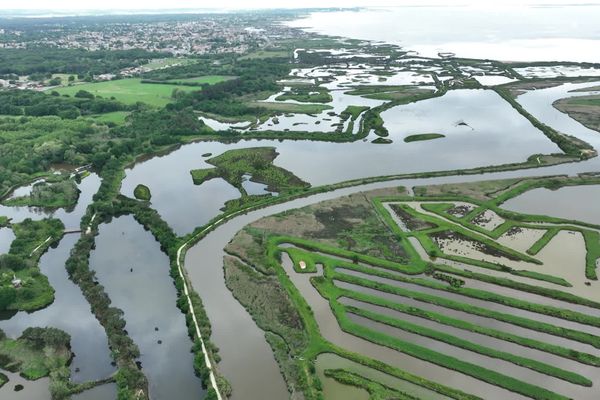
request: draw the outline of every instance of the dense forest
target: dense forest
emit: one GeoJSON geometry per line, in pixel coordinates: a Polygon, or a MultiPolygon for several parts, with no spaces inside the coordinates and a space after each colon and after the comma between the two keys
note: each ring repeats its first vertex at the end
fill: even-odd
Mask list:
{"type": "MultiPolygon", "coordinates": [[[[176,101],[171,107],[177,109],[192,107],[196,110],[228,116],[236,116],[252,114],[257,115],[263,114],[259,108],[246,105],[240,97],[245,96],[259,95],[263,93],[277,92],[281,88],[277,81],[288,76],[291,67],[286,59],[276,63],[272,60],[255,59],[249,60],[237,61],[222,67],[220,74],[236,76],[236,79],[221,82],[210,86],[206,85],[201,91],[182,93],[177,97],[176,101]]],[[[192,74],[195,68],[204,70],[204,64],[195,64],[180,68],[172,68],[169,78],[174,79],[192,74]]]]}
{"type": "Polygon", "coordinates": [[[58,92],[53,92],[49,95],[41,92],[29,91],[0,91],[0,114],[5,115],[19,116],[23,115],[28,116],[46,116],[53,115],[68,119],[74,119],[83,115],[99,114],[117,111],[134,110],[136,107],[127,106],[115,100],[97,97],[90,93],[82,90],[77,93],[74,97],[64,96],[59,96],[58,92]]]}
{"type": "Polygon", "coordinates": [[[133,112],[129,118],[129,123],[121,126],[113,126],[88,119],[62,119],[56,116],[38,117],[0,117],[0,194],[4,192],[14,185],[23,184],[37,175],[46,172],[54,164],[85,165],[90,163],[96,168],[102,168],[110,158],[130,157],[134,155],[155,151],[162,146],[180,142],[180,137],[186,135],[197,135],[214,133],[202,121],[198,120],[188,108],[180,111],[153,110],[142,110],[133,112]]]}

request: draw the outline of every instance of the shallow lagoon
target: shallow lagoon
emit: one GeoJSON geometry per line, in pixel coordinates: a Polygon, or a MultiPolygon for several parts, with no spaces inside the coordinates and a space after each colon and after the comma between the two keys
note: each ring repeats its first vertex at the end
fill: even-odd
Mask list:
{"type": "Polygon", "coordinates": [[[553,190],[542,188],[532,190],[507,201],[500,207],[513,211],[529,214],[534,214],[549,215],[562,218],[581,221],[600,225],[600,186],[596,185],[589,186],[564,187],[557,190],[553,190]]]}
{"type": "Polygon", "coordinates": [[[323,185],[352,179],[393,174],[465,168],[525,161],[532,153],[551,153],[559,151],[557,147],[491,90],[457,90],[440,97],[393,108],[383,113],[393,144],[379,145],[369,143],[375,136],[370,136],[366,142],[340,143],[309,141],[252,140],[229,144],[214,142],[199,142],[183,146],[168,154],[152,158],[127,169],[121,192],[130,197],[136,185],[141,183],[148,186],[152,193],[152,204],[178,234],[184,234],[205,223],[215,216],[226,201],[240,196],[239,192],[223,181],[213,180],[194,187],[189,171],[193,169],[213,167],[204,161],[202,154],[211,153],[215,156],[228,150],[249,147],[274,146],[280,154],[275,160],[274,164],[289,170],[313,185],[323,185]],[[435,141],[404,143],[402,139],[411,133],[444,132],[448,137],[435,141]],[[460,121],[469,125],[459,125],[460,121]]]}
{"type": "Polygon", "coordinates": [[[96,239],[96,248],[90,255],[90,266],[96,273],[99,283],[103,285],[114,306],[123,310],[126,323],[126,329],[141,351],[140,359],[144,373],[148,379],[151,399],[161,400],[173,398],[180,399],[200,398],[204,392],[200,380],[195,376],[193,366],[192,342],[189,338],[184,316],[176,306],[176,289],[169,275],[169,259],[160,249],[159,243],[130,216],[113,219],[111,223],[100,225],[99,234],[96,239]]]}

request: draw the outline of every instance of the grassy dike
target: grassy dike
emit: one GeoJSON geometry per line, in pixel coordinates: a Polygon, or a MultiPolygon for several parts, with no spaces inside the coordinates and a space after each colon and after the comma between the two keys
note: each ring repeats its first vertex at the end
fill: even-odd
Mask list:
{"type": "MultiPolygon", "coordinates": [[[[366,366],[456,399],[473,399],[474,397],[435,382],[430,381],[364,356],[340,348],[326,341],[321,335],[312,311],[304,298],[291,281],[284,270],[280,266],[280,254],[281,250],[278,246],[284,239],[269,236],[266,246],[266,256],[267,268],[277,276],[279,283],[286,291],[290,299],[302,318],[304,328],[310,340],[304,349],[290,349],[292,354],[299,351],[302,356],[301,358],[295,358],[297,364],[296,368],[304,373],[306,385],[303,390],[308,399],[319,398],[319,393],[314,390],[321,385],[317,385],[313,362],[319,354],[328,352],[336,354],[366,366]]],[[[256,321],[265,321],[258,310],[249,309],[256,321]]]]}
{"type": "MultiPolygon", "coordinates": [[[[600,319],[584,314],[549,306],[544,306],[491,293],[469,288],[452,288],[446,287],[442,289],[478,299],[495,302],[501,304],[547,315],[593,326],[600,326],[600,319]]],[[[500,278],[465,272],[448,266],[435,265],[433,266],[441,271],[454,273],[462,276],[469,277],[519,290],[550,297],[559,300],[596,308],[600,308],[599,303],[567,293],[556,290],[538,287],[500,278]]],[[[451,257],[440,252],[437,248],[432,249],[433,243],[429,240],[424,242],[425,234],[414,234],[424,246],[425,249],[439,257],[463,262],[469,264],[479,264],[475,259],[451,257]]],[[[382,199],[374,199],[376,208],[388,225],[395,228],[397,234],[401,237],[408,236],[395,225],[386,209],[381,205],[382,199]]],[[[443,225],[444,221],[436,220],[415,211],[414,215],[432,220],[438,225],[443,225]]],[[[428,287],[435,288],[434,283],[418,283],[428,287]]],[[[404,246],[413,247],[407,240],[403,240],[404,246]]],[[[421,258],[417,256],[412,262],[416,262],[421,258]]],[[[397,276],[393,276],[389,279],[401,279],[397,276]]],[[[448,225],[448,230],[456,228],[448,225]]],[[[461,200],[469,202],[469,199],[462,198],[461,200]]]]}
{"type": "MultiPolygon", "coordinates": [[[[326,254],[312,254],[307,263],[308,269],[312,269],[315,263],[321,263],[327,267],[329,264],[325,260],[329,254],[349,260],[358,261],[357,257],[352,252],[344,251],[333,251],[320,245],[311,244],[310,241],[300,240],[294,238],[284,237],[279,237],[275,238],[271,238],[268,247],[268,254],[273,254],[276,259],[277,252],[270,247],[276,246],[286,243],[294,244],[301,249],[291,248],[281,249],[292,255],[292,259],[296,265],[300,258],[306,261],[305,256],[305,251],[311,251],[326,254]]],[[[472,329],[483,332],[495,337],[540,349],[568,358],[587,363],[598,363],[597,358],[591,355],[583,354],[556,346],[549,345],[530,339],[504,333],[492,330],[485,332],[487,328],[473,327],[472,329]]],[[[563,378],[571,382],[575,382],[584,386],[589,384],[589,380],[566,371],[543,365],[533,365],[527,360],[513,358],[509,356],[514,362],[537,370],[546,372],[551,375],[563,378]]],[[[572,335],[576,337],[581,333],[575,331],[569,332],[548,324],[540,324],[536,321],[528,320],[510,315],[503,316],[499,313],[486,314],[488,317],[504,319],[510,322],[526,326],[533,325],[537,325],[535,330],[544,331],[549,331],[555,334],[559,333],[564,333],[568,336],[572,335]]],[[[540,393],[534,388],[528,393],[537,397],[533,398],[553,398],[558,395],[550,393],[540,393]]],[[[583,334],[580,338],[589,339],[593,342],[596,340],[592,335],[587,335],[583,334]]],[[[344,279],[349,280],[360,280],[355,277],[345,276],[344,279]]],[[[368,283],[376,287],[381,286],[386,286],[375,282],[368,283]]],[[[471,307],[465,305],[463,311],[469,312],[471,307]]],[[[353,264],[347,263],[357,269],[362,267],[353,264]]],[[[463,321],[454,321],[455,324],[466,323],[463,321]]],[[[483,313],[488,313],[489,310],[482,309],[483,313]]],[[[440,298],[441,301],[448,302],[445,298],[440,298]]],[[[399,288],[391,287],[392,292],[399,288]]],[[[488,376],[487,379],[494,379],[494,376],[488,376]]],[[[387,274],[383,271],[379,271],[380,274],[387,274]]],[[[361,262],[372,261],[363,259],[361,262]]],[[[397,265],[392,267],[397,270],[397,265]]],[[[361,282],[353,282],[357,285],[361,282]]],[[[453,319],[444,321],[447,323],[453,319]]],[[[521,388],[517,390],[528,390],[521,388]]],[[[496,354],[501,357],[505,356],[496,354]]],[[[459,368],[464,368],[464,365],[459,368]]]]}
{"type": "Polygon", "coordinates": [[[543,322],[513,315],[490,310],[451,300],[441,296],[435,296],[425,293],[410,290],[399,287],[363,279],[347,275],[341,274],[335,277],[340,281],[384,292],[451,309],[483,317],[495,319],[499,321],[508,323],[528,329],[576,341],[593,346],[600,349],[600,337],[576,330],[559,327],[543,322]]]}
{"type": "MultiPolygon", "coordinates": [[[[480,274],[468,274],[467,272],[439,264],[435,266],[438,269],[468,277],[475,277],[480,280],[536,294],[547,296],[559,300],[576,304],[584,305],[595,308],[600,308],[600,303],[564,292],[558,290],[535,286],[522,283],[507,279],[480,274]]],[[[506,272],[519,276],[523,276],[548,282],[567,287],[572,286],[562,279],[547,275],[529,271],[516,271],[504,266],[458,256],[444,254],[430,239],[426,234],[429,231],[424,231],[407,235],[416,237],[427,251],[434,256],[472,265],[483,268],[506,272]]],[[[585,238],[585,233],[589,232],[591,237],[590,242],[593,243],[595,231],[582,230],[581,228],[573,226],[566,226],[562,229],[581,231],[585,238]]],[[[416,217],[421,215],[429,221],[433,221],[440,225],[445,225],[444,221],[435,219],[417,212],[409,208],[412,215],[416,217]]],[[[586,266],[595,265],[595,261],[598,257],[596,254],[588,252],[586,266]]],[[[534,226],[521,223],[513,223],[508,220],[507,225],[532,228],[534,226]]],[[[449,224],[446,229],[453,229],[449,224]]],[[[462,197],[462,201],[468,200],[462,197]]],[[[535,229],[541,229],[538,225],[535,229]]]]}
{"type": "MultiPolygon", "coordinates": [[[[535,255],[561,230],[568,230],[580,232],[584,236],[587,253],[586,258],[586,278],[597,281],[596,268],[596,261],[600,256],[600,235],[595,230],[600,229],[600,226],[584,222],[539,215],[529,215],[510,212],[499,207],[502,203],[527,191],[541,187],[556,189],[567,186],[600,184],[600,178],[595,175],[587,175],[583,174],[575,178],[555,177],[527,180],[519,184],[496,197],[487,201],[481,201],[464,196],[457,195],[453,196],[418,197],[417,200],[424,201],[461,201],[474,204],[479,206],[466,216],[462,218],[455,217],[447,213],[444,205],[434,204],[430,205],[424,204],[423,208],[443,218],[470,230],[475,231],[491,238],[496,239],[513,227],[517,227],[550,230],[528,250],[528,254],[535,255]],[[471,223],[471,219],[487,209],[492,210],[507,221],[492,231],[488,231],[471,223]],[[548,226],[532,224],[552,224],[548,226]]],[[[428,222],[456,229],[446,221],[434,219],[430,216],[418,213],[410,208],[404,209],[412,215],[428,222]]],[[[427,246],[433,255],[464,262],[464,259],[458,259],[452,256],[443,255],[439,249],[427,246]]],[[[550,277],[544,278],[544,275],[520,272],[522,275],[557,283],[550,277]]],[[[474,238],[488,245],[494,245],[491,241],[481,237],[474,238]]],[[[478,266],[496,268],[490,263],[478,263],[478,266]]],[[[381,201],[400,201],[405,199],[381,199],[381,201]]],[[[378,207],[384,217],[387,212],[378,207]]],[[[418,236],[421,241],[423,236],[418,236]]],[[[459,232],[464,234],[465,230],[459,232]]]]}
{"type": "MultiPolygon", "coordinates": [[[[414,307],[404,307],[400,305],[402,312],[408,313],[417,316],[422,317],[426,316],[430,319],[438,321],[441,319],[453,326],[477,332],[486,334],[491,333],[490,336],[497,337],[501,336],[504,339],[530,347],[537,348],[544,351],[548,348],[553,350],[553,352],[564,357],[571,358],[584,363],[591,363],[596,366],[600,359],[594,356],[582,354],[570,354],[571,350],[561,349],[551,349],[558,346],[547,345],[535,342],[525,338],[520,338],[514,335],[475,326],[463,321],[456,320],[422,310],[415,311],[414,307]],[[435,319],[431,319],[432,315],[435,319]]],[[[333,265],[338,268],[348,269],[370,275],[383,277],[389,279],[394,279],[401,280],[397,274],[390,274],[370,268],[353,264],[336,262],[333,263],[324,261],[323,264],[330,267],[333,265]]],[[[393,303],[382,299],[372,300],[377,298],[368,295],[362,294],[357,298],[355,294],[347,296],[379,305],[384,301],[384,306],[396,309],[399,307],[390,307],[393,303]]],[[[439,268],[440,271],[455,273],[455,269],[448,267],[448,269],[443,268],[439,268]]],[[[460,276],[474,277],[472,273],[466,271],[460,276]]],[[[478,279],[480,274],[474,279],[478,279]]]]}
{"type": "Polygon", "coordinates": [[[480,380],[529,397],[535,399],[567,399],[565,397],[539,387],[518,380],[496,372],[429,349],[422,346],[416,345],[354,323],[348,317],[343,306],[334,300],[339,296],[331,281],[339,276],[335,274],[331,275],[326,273],[324,279],[318,281],[317,288],[322,295],[327,298],[342,330],[351,334],[380,345],[388,347],[414,357],[473,377],[480,380]]]}
{"type": "Polygon", "coordinates": [[[506,88],[500,86],[491,88],[506,101],[518,112],[532,123],[535,127],[539,129],[563,151],[567,154],[580,157],[583,159],[589,158],[597,155],[596,151],[588,144],[574,137],[563,134],[544,124],[524,109],[515,99],[506,88]]]}
{"type": "Polygon", "coordinates": [[[391,301],[384,298],[349,290],[342,289],[339,297],[345,297],[382,307],[385,307],[398,312],[428,320],[460,329],[484,335],[497,339],[503,340],[541,351],[549,353],[585,364],[595,366],[600,366],[600,357],[587,353],[580,352],[560,346],[555,345],[501,331],[495,329],[482,326],[434,312],[391,301]]]}
{"type": "Polygon", "coordinates": [[[354,307],[349,306],[345,308],[345,312],[357,315],[379,323],[394,327],[407,332],[412,333],[470,351],[489,357],[506,361],[522,367],[530,369],[543,374],[561,379],[574,384],[590,387],[592,386],[592,381],[576,373],[568,371],[543,363],[476,344],[464,339],[408,322],[354,307]]]}
{"type": "MultiPolygon", "coordinates": [[[[248,206],[229,210],[225,213],[216,217],[204,226],[196,229],[193,233],[181,239],[183,244],[179,259],[181,263],[184,258],[186,249],[192,246],[218,226],[237,216],[244,213],[273,205],[316,194],[353,186],[398,179],[409,179],[456,175],[465,175],[499,171],[522,167],[524,164],[510,164],[504,166],[479,168],[454,171],[441,171],[428,173],[408,174],[361,179],[344,182],[338,184],[312,188],[293,192],[285,196],[281,196],[265,199],[248,206]]],[[[586,343],[595,343],[598,348],[600,344],[593,336],[574,331],[563,331],[549,324],[535,324],[535,322],[505,314],[495,313],[491,317],[528,327],[532,324],[541,332],[549,332],[586,343]]],[[[488,310],[480,309],[481,314],[489,316],[488,310]]],[[[536,162],[528,165],[535,167],[540,165],[536,162]]],[[[387,369],[378,364],[382,371],[387,369]]],[[[354,254],[345,254],[351,258],[354,254]]]]}

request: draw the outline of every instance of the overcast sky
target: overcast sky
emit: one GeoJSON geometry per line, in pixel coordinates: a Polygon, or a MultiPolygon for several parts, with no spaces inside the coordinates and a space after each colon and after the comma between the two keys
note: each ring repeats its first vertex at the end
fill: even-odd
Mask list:
{"type": "Polygon", "coordinates": [[[587,3],[600,4],[600,0],[470,0],[342,0],[223,0],[219,1],[209,0],[70,0],[24,0],[20,1],[8,0],[0,0],[0,9],[49,9],[60,10],[84,9],[88,10],[97,9],[109,10],[114,9],[124,9],[201,8],[292,8],[372,6],[393,6],[409,4],[476,4],[480,6],[484,4],[488,5],[499,4],[503,5],[510,4],[568,4],[587,3]]]}

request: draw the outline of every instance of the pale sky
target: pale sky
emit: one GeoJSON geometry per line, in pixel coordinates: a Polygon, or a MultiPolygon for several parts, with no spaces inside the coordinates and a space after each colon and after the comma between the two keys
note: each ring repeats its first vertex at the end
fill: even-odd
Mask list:
{"type": "Polygon", "coordinates": [[[471,4],[479,6],[485,5],[530,4],[600,4],[600,0],[468,0],[338,0],[223,0],[215,2],[214,0],[50,0],[24,0],[20,1],[8,0],[0,0],[0,10],[16,9],[89,10],[145,9],[206,8],[306,8],[374,6],[422,5],[426,4],[447,5],[466,5],[471,4]]]}

